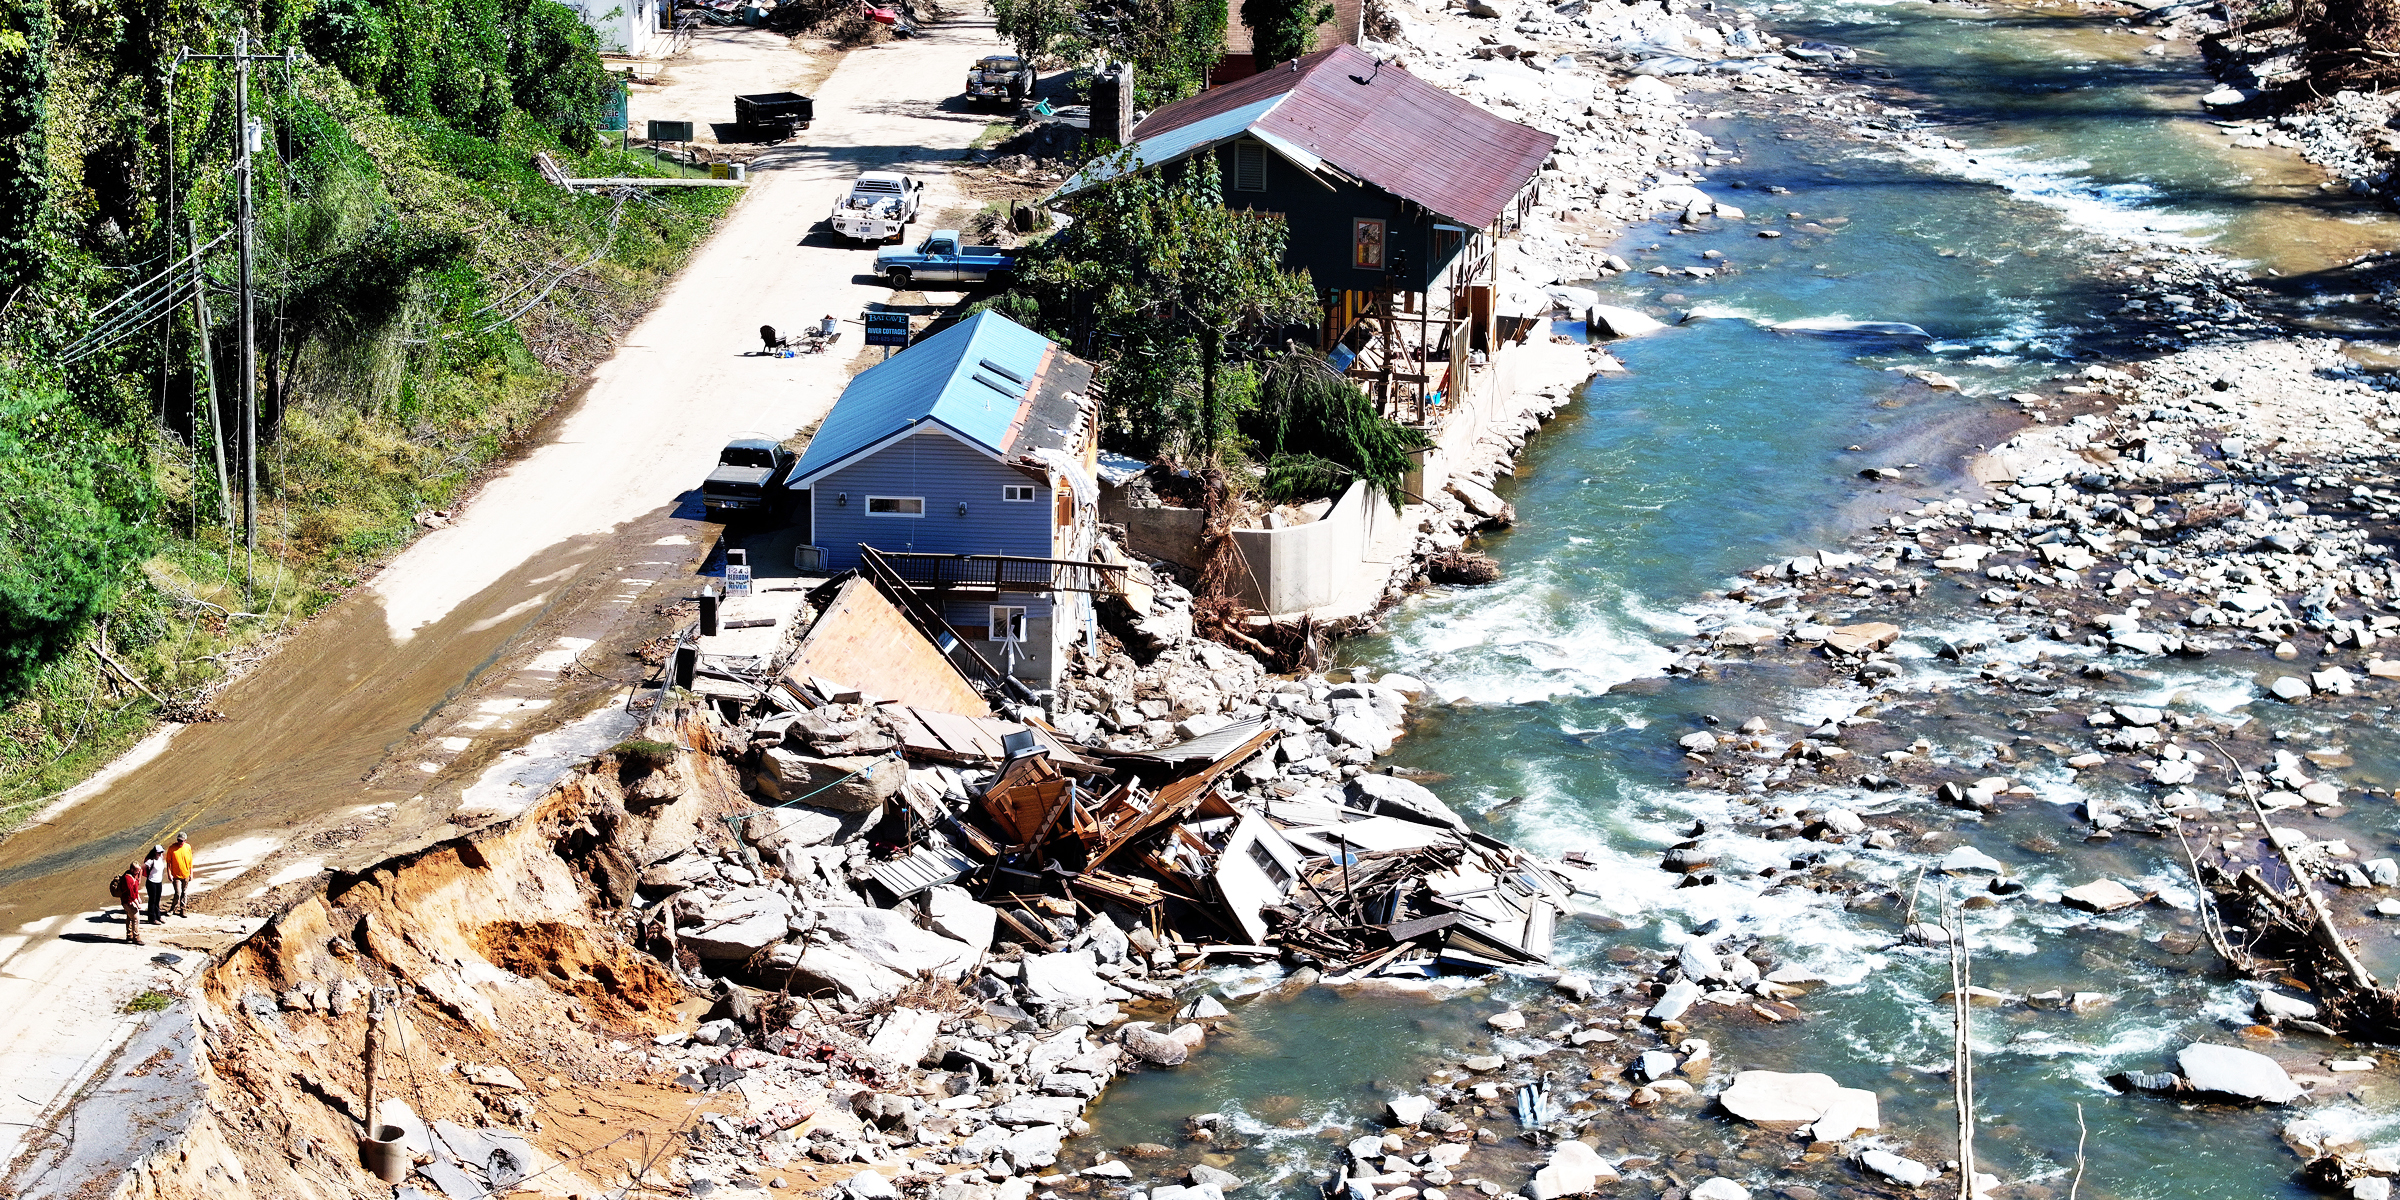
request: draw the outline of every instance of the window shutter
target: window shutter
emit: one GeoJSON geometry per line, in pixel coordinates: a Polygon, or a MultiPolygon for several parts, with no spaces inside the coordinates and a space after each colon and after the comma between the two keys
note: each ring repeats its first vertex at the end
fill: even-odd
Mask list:
{"type": "Polygon", "coordinates": [[[1261,192],[1266,191],[1266,149],[1262,144],[1244,140],[1234,145],[1234,190],[1261,192]]]}

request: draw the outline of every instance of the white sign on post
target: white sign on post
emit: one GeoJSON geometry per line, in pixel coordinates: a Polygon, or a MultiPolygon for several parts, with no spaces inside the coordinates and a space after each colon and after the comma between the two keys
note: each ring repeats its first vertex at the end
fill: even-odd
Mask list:
{"type": "Polygon", "coordinates": [[[746,550],[730,549],[726,551],[727,560],[725,571],[726,595],[731,596],[748,596],[752,594],[752,572],[746,558],[746,550]]]}

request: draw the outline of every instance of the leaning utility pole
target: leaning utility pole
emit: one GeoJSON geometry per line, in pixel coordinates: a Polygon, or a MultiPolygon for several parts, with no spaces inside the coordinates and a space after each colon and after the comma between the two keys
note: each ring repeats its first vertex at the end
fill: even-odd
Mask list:
{"type": "Polygon", "coordinates": [[[251,64],[259,59],[289,63],[288,53],[253,55],[250,51],[250,34],[245,26],[237,33],[235,53],[189,55],[192,60],[231,60],[237,67],[235,106],[236,139],[238,280],[241,329],[237,362],[243,484],[242,514],[245,552],[245,608],[251,605],[255,556],[257,547],[256,446],[257,419],[254,272],[253,154],[262,140],[249,115],[249,88],[251,64]]]}

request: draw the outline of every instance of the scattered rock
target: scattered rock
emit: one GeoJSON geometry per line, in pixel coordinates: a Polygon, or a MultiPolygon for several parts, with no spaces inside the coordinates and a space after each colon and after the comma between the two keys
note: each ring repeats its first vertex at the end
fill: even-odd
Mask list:
{"type": "Polygon", "coordinates": [[[2062,900],[2069,906],[2095,913],[2110,913],[2142,904],[2144,898],[2112,880],[2103,879],[2062,892],[2062,900]]]}
{"type": "Polygon", "coordinates": [[[2191,1089],[2266,1103],[2287,1104],[2305,1094],[2281,1066],[2265,1055],[2236,1047],[2196,1042],[2179,1051],[2178,1062],[2191,1089]]]}

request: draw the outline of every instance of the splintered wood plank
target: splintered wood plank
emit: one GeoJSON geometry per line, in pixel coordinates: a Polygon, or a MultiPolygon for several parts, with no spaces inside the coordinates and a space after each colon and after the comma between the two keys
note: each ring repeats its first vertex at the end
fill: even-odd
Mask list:
{"type": "Polygon", "coordinates": [[[945,743],[919,719],[918,710],[912,707],[900,705],[884,705],[880,711],[889,719],[896,736],[914,756],[949,758],[950,754],[945,743]]]}
{"type": "Polygon", "coordinates": [[[957,754],[979,758],[996,760],[1003,757],[999,742],[981,732],[973,721],[955,714],[920,709],[918,716],[922,722],[957,754]]]}

